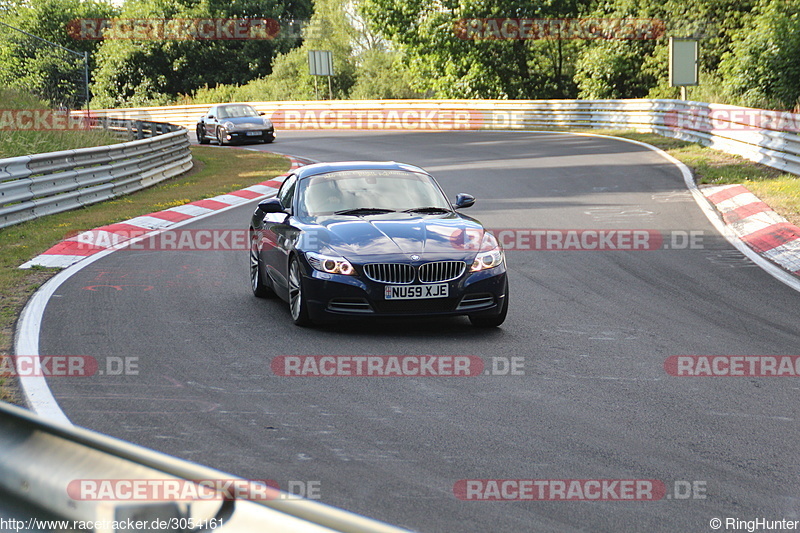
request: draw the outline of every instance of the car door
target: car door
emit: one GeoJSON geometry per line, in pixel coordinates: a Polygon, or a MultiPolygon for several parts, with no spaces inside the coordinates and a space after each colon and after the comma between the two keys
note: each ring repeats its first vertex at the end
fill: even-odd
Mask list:
{"type": "Polygon", "coordinates": [[[291,212],[296,188],[297,178],[296,174],[290,174],[279,189],[277,197],[287,213],[269,213],[265,215],[263,223],[262,257],[264,257],[265,265],[274,287],[283,292],[288,292],[288,254],[293,250],[298,230],[292,226],[291,212]]]}
{"type": "Polygon", "coordinates": [[[215,138],[216,134],[216,126],[217,106],[214,106],[209,110],[204,118],[204,125],[205,133],[206,137],[215,138]]]}

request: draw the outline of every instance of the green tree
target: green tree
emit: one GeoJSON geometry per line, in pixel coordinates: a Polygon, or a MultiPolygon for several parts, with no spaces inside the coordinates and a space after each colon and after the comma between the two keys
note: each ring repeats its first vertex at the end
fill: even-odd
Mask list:
{"type": "Polygon", "coordinates": [[[334,0],[314,0],[314,13],[309,21],[301,27],[302,45],[274,58],[271,74],[237,87],[204,88],[194,92],[186,101],[209,103],[223,101],[311,100],[317,98],[315,94],[315,78],[320,99],[328,98],[328,77],[309,75],[308,50],[328,50],[332,52],[334,75],[330,81],[333,97],[338,99],[347,98],[356,80],[356,46],[364,41],[363,31],[354,26],[348,14],[348,7],[334,0]]]}
{"type": "MultiPolygon", "coordinates": [[[[17,31],[0,25],[0,85],[32,93],[48,102],[50,106],[79,107],[83,104],[85,89],[83,59],[68,52],[17,31]]],[[[111,3],[101,0],[5,0],[2,5],[3,21],[9,25],[41,38],[78,52],[88,52],[90,56],[90,70],[94,65],[91,54],[97,49],[98,43],[94,41],[73,39],[68,30],[70,21],[81,18],[100,18],[112,16],[117,10],[111,3]]]]}
{"type": "Polygon", "coordinates": [[[432,91],[436,96],[446,98],[533,98],[574,96],[576,89],[573,79],[575,55],[578,49],[577,42],[558,39],[540,41],[518,40],[469,40],[459,30],[459,23],[465,19],[488,18],[557,18],[581,16],[588,11],[591,0],[544,1],[534,2],[515,0],[476,0],[429,2],[421,0],[364,0],[361,11],[372,26],[401,52],[413,76],[414,88],[423,91],[432,91]]]}
{"type": "MultiPolygon", "coordinates": [[[[98,69],[94,86],[97,105],[108,107],[170,103],[180,94],[189,94],[201,86],[215,87],[221,84],[242,84],[270,73],[272,60],[277,53],[285,52],[299,44],[295,39],[278,38],[270,40],[257,39],[247,40],[105,40],[98,53],[98,69]]],[[[229,1],[217,0],[129,0],[123,7],[121,18],[189,19],[194,18],[263,18],[272,19],[284,24],[294,20],[307,18],[311,11],[311,0],[294,1],[240,0],[229,1]]]]}
{"type": "Polygon", "coordinates": [[[315,99],[315,82],[318,88],[317,94],[323,99],[328,96],[328,81],[326,77],[309,75],[308,50],[327,50],[332,52],[334,75],[330,80],[333,99],[346,98],[356,79],[356,59],[354,55],[354,44],[359,32],[347,17],[346,5],[336,0],[314,0],[314,13],[302,32],[303,42],[299,48],[276,58],[273,64],[274,73],[267,78],[269,89],[267,94],[274,100],[315,99]]]}
{"type": "Polygon", "coordinates": [[[357,79],[350,92],[349,97],[353,99],[373,100],[378,99],[412,99],[425,96],[412,88],[411,75],[403,64],[399,53],[376,48],[362,52],[358,59],[357,79]]]}
{"type": "Polygon", "coordinates": [[[700,41],[700,61],[701,79],[712,79],[722,57],[730,48],[732,35],[745,26],[748,15],[756,0],[672,0],[644,2],[633,0],[613,0],[599,5],[591,15],[597,17],[650,19],[663,25],[664,33],[660,38],[652,40],[612,41],[596,41],[585,43],[579,57],[575,80],[579,87],[581,98],[605,98],[676,97],[679,89],[669,87],[668,76],[668,37],[694,37],[700,41]]]}
{"type": "Polygon", "coordinates": [[[800,107],[800,0],[764,0],[758,7],[748,28],[736,34],[730,52],[724,55],[720,66],[720,70],[726,90],[743,105],[758,107],[788,109],[800,107]]]}
{"type": "Polygon", "coordinates": [[[627,42],[612,41],[598,43],[587,48],[578,60],[575,78],[579,88],[579,98],[588,99],[604,99],[637,98],[646,97],[650,89],[656,82],[655,78],[643,70],[645,58],[641,50],[633,47],[627,42]]]}

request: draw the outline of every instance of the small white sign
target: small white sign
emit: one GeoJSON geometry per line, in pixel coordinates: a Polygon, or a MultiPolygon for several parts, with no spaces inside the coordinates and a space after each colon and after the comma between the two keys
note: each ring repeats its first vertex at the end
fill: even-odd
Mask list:
{"type": "Polygon", "coordinates": [[[669,42],[670,55],[669,62],[669,76],[670,86],[693,86],[698,85],[698,41],[695,39],[683,39],[670,37],[669,42]]]}
{"type": "Polygon", "coordinates": [[[310,50],[308,54],[309,70],[311,75],[328,76],[333,76],[332,52],[330,51],[310,50]]]}

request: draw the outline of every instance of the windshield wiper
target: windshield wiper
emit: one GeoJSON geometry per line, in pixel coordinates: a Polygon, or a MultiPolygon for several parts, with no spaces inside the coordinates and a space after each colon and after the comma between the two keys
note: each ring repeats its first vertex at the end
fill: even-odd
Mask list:
{"type": "Polygon", "coordinates": [[[405,210],[403,212],[410,213],[414,212],[427,213],[448,213],[452,211],[448,209],[441,207],[431,206],[426,207],[417,207],[405,210]]]}
{"type": "Polygon", "coordinates": [[[383,208],[365,207],[349,209],[334,212],[337,215],[351,215],[374,214],[380,214],[384,213],[395,212],[395,210],[383,208]]]}

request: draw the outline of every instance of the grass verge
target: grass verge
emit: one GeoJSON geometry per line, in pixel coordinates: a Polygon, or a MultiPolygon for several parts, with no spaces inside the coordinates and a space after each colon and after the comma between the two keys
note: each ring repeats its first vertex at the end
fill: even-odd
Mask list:
{"type": "MultiPolygon", "coordinates": [[[[58,269],[35,268],[21,271],[18,266],[43,252],[69,235],[190,202],[219,195],[270,179],[289,170],[289,162],[281,156],[253,151],[210,147],[192,147],[195,167],[189,172],[142,191],[116,199],[73,211],[44,217],[0,230],[0,304],[0,356],[10,354],[14,324],[28,298],[48,279],[57,273],[58,269]]],[[[0,400],[19,403],[16,385],[11,378],[0,378],[0,400]]]]}
{"type": "MultiPolygon", "coordinates": [[[[26,130],[14,129],[16,122],[16,111],[48,110],[46,103],[27,93],[0,87],[0,110],[0,158],[7,158],[25,155],[114,144],[122,142],[118,136],[112,132],[100,130],[26,130]]],[[[30,118],[26,118],[23,123],[30,124],[34,121],[30,118]]]]}

